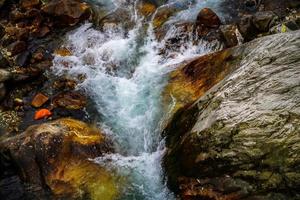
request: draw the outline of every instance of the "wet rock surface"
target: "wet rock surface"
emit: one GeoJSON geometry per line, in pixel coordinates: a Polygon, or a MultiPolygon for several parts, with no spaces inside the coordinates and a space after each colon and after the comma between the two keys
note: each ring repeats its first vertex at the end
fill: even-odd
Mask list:
{"type": "Polygon", "coordinates": [[[24,132],[18,135],[1,141],[0,148],[0,157],[4,160],[0,167],[5,169],[1,173],[11,171],[18,174],[22,181],[15,179],[19,176],[8,176],[10,174],[1,174],[1,176],[6,177],[2,182],[4,186],[1,190],[1,194],[6,194],[6,200],[17,195],[7,193],[13,189],[24,191],[19,194],[24,199],[54,199],[60,198],[75,199],[84,199],[87,197],[94,199],[101,197],[105,199],[113,199],[117,194],[113,178],[107,171],[91,161],[87,158],[94,158],[100,156],[104,153],[113,151],[111,142],[97,129],[82,122],[68,118],[64,118],[59,120],[39,125],[31,126],[24,132]],[[32,187],[36,188],[40,192],[30,191],[32,187]],[[37,195],[33,198],[30,195],[37,195]],[[104,190],[99,190],[100,186],[104,190]]]}
{"type": "MultiPolygon", "coordinates": [[[[224,70],[234,66],[234,70],[221,81],[204,94],[194,104],[187,104],[175,114],[173,119],[165,130],[167,141],[168,151],[165,157],[164,163],[170,186],[177,191],[182,199],[298,199],[300,195],[298,191],[300,184],[298,164],[299,160],[299,103],[300,99],[299,94],[300,84],[299,80],[300,66],[299,49],[300,31],[282,34],[266,37],[238,47],[237,56],[229,66],[224,66],[224,70]]],[[[197,65],[197,60],[187,65],[187,69],[200,70],[203,65],[197,65]]],[[[210,55],[218,60],[217,54],[210,55]]],[[[189,94],[190,90],[182,92],[189,94]]],[[[206,58],[209,63],[213,60],[206,58]]],[[[189,84],[189,78],[185,81],[189,84]]]]}

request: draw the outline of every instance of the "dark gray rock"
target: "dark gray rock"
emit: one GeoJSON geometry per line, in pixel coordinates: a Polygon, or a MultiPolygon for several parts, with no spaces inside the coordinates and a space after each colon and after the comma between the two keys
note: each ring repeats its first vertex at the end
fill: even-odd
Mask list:
{"type": "Polygon", "coordinates": [[[9,67],[9,64],[7,60],[0,51],[0,68],[5,68],[9,67]]]}
{"type": "Polygon", "coordinates": [[[263,12],[257,12],[253,17],[253,23],[256,28],[257,29],[261,32],[268,32],[271,26],[275,25],[275,21],[276,21],[278,17],[271,11],[265,11],[263,12]]]}
{"type": "Polygon", "coordinates": [[[0,101],[5,97],[6,91],[5,85],[2,83],[0,83],[0,101]]]}

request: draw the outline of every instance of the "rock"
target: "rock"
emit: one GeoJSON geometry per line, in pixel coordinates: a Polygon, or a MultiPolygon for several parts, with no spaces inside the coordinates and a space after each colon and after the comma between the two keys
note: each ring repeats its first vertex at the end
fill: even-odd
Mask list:
{"type": "Polygon", "coordinates": [[[111,143],[101,132],[101,131],[82,122],[68,118],[64,118],[59,120],[39,125],[31,126],[24,132],[18,135],[1,141],[0,150],[2,154],[5,154],[10,162],[14,163],[20,173],[21,179],[28,185],[33,185],[38,186],[46,190],[50,190],[54,197],[49,199],[88,199],[86,198],[95,199],[111,200],[116,198],[118,192],[117,189],[116,179],[107,171],[99,165],[89,160],[89,158],[95,158],[112,151],[111,143]]]}
{"type": "Polygon", "coordinates": [[[0,83],[6,81],[10,79],[12,75],[10,74],[12,73],[4,69],[0,69],[0,83]]]}
{"type": "Polygon", "coordinates": [[[0,82],[0,101],[3,100],[4,96],[5,98],[6,93],[6,89],[4,84],[0,82]]]}
{"type": "Polygon", "coordinates": [[[231,73],[234,68],[232,64],[235,60],[236,56],[236,52],[231,49],[227,49],[225,50],[203,56],[193,60],[187,63],[184,63],[169,75],[169,82],[165,88],[163,94],[163,98],[166,105],[170,105],[175,98],[176,102],[172,111],[173,113],[181,109],[186,106],[191,104],[198,99],[210,89],[215,85],[221,81],[226,76],[231,73]]]}
{"type": "Polygon", "coordinates": [[[27,47],[26,42],[22,41],[18,41],[14,42],[7,47],[8,54],[9,56],[13,56],[22,52],[25,50],[26,50],[27,47]]]}
{"type": "Polygon", "coordinates": [[[21,8],[26,9],[31,9],[35,7],[38,7],[40,4],[40,0],[20,0],[20,2],[21,8]]]}
{"type": "Polygon", "coordinates": [[[238,45],[239,42],[237,34],[237,26],[233,25],[222,25],[220,28],[220,29],[225,40],[225,43],[226,47],[233,47],[237,45],[238,45]]]}
{"type": "Polygon", "coordinates": [[[220,24],[221,26],[221,21],[215,12],[208,8],[203,8],[199,13],[197,17],[196,25],[197,24],[199,26],[203,26],[209,28],[219,28],[220,24]]]}
{"type": "Polygon", "coordinates": [[[36,112],[34,116],[34,120],[39,120],[49,118],[51,115],[52,117],[52,112],[48,109],[41,109],[37,111],[36,112]]]}
{"type": "Polygon", "coordinates": [[[164,23],[172,16],[173,16],[177,13],[187,8],[188,5],[184,4],[186,3],[181,3],[177,2],[176,3],[172,3],[159,7],[156,12],[152,22],[154,29],[156,29],[161,28],[164,23]]]}
{"type": "Polygon", "coordinates": [[[5,29],[0,23],[0,40],[5,34],[5,29]]]}
{"type": "Polygon", "coordinates": [[[45,104],[49,99],[50,98],[45,95],[41,93],[37,93],[39,94],[36,94],[31,103],[32,106],[38,108],[45,104]]]}
{"type": "Polygon", "coordinates": [[[151,15],[156,11],[157,7],[157,5],[152,1],[154,0],[138,0],[136,5],[138,13],[143,16],[147,17],[151,15]]]}
{"type": "Polygon", "coordinates": [[[56,22],[60,24],[58,25],[73,25],[79,22],[79,21],[87,19],[90,15],[91,13],[90,6],[86,3],[75,0],[56,0],[48,2],[42,7],[42,11],[51,16],[59,20],[56,22]]]}
{"type": "Polygon", "coordinates": [[[15,39],[13,40],[24,40],[24,41],[28,39],[29,35],[28,29],[26,28],[21,28],[9,26],[5,28],[5,31],[7,35],[13,38],[15,39]]]}
{"type": "Polygon", "coordinates": [[[239,30],[245,41],[246,42],[250,41],[256,38],[257,34],[258,34],[258,30],[256,28],[253,23],[253,16],[251,15],[243,15],[241,18],[239,23],[238,24],[239,30]]]}
{"type": "Polygon", "coordinates": [[[31,32],[31,36],[39,38],[45,37],[48,33],[50,33],[51,30],[50,29],[48,26],[41,26],[43,27],[38,27],[31,32]]]}
{"type": "Polygon", "coordinates": [[[31,67],[28,67],[24,68],[17,68],[12,71],[12,80],[15,82],[20,82],[32,80],[40,76],[43,72],[43,70],[36,68],[31,67]]]}
{"type": "Polygon", "coordinates": [[[259,30],[261,32],[268,32],[271,27],[275,25],[276,15],[271,11],[266,11],[262,12],[257,12],[253,17],[253,23],[257,30],[259,30]]]}
{"type": "Polygon", "coordinates": [[[72,54],[72,52],[68,49],[63,47],[54,51],[54,54],[64,57],[67,56],[71,56],[72,54]]]}
{"type": "Polygon", "coordinates": [[[262,199],[266,200],[281,199],[300,199],[300,170],[297,166],[300,161],[299,131],[300,127],[300,86],[299,82],[300,64],[300,31],[280,34],[265,37],[237,47],[213,54],[196,59],[185,67],[181,68],[181,72],[177,72],[174,81],[178,81],[181,76],[181,85],[170,92],[175,98],[184,97],[183,100],[196,96],[200,97],[195,101],[189,100],[182,103],[181,109],[176,113],[164,132],[167,137],[166,144],[168,149],[164,159],[164,167],[169,179],[169,185],[184,199],[227,199],[231,200],[244,199],[262,199]],[[222,70],[210,74],[206,72],[202,77],[202,71],[216,64],[220,65],[222,70]],[[223,62],[219,62],[221,54],[226,55],[223,62]],[[194,89],[200,87],[204,90],[194,89]]]}
{"type": "Polygon", "coordinates": [[[0,68],[8,68],[9,66],[9,64],[7,60],[0,51],[0,68]]]}
{"type": "Polygon", "coordinates": [[[128,9],[124,8],[118,8],[116,9],[108,14],[107,14],[100,19],[98,20],[100,21],[96,22],[102,29],[111,28],[118,28],[120,27],[127,31],[131,30],[135,25],[135,24],[132,18],[131,17],[131,13],[128,9]]]}
{"type": "Polygon", "coordinates": [[[23,51],[23,52],[17,55],[16,54],[15,60],[15,64],[18,66],[23,67],[27,65],[30,58],[30,52],[28,51],[23,51]]]}
{"type": "Polygon", "coordinates": [[[84,108],[86,104],[86,98],[82,95],[78,93],[74,92],[64,92],[54,97],[53,102],[54,105],[58,107],[61,107],[72,110],[76,110],[84,108]]]}

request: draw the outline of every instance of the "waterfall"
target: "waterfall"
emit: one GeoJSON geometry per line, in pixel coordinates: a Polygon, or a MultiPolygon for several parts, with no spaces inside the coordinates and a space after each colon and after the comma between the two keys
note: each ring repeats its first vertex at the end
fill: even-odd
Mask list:
{"type": "Polygon", "coordinates": [[[173,56],[164,56],[159,52],[165,47],[168,37],[176,35],[176,27],[171,28],[162,41],[156,41],[152,26],[148,26],[147,31],[143,31],[149,22],[137,15],[134,3],[126,1],[114,1],[116,6],[121,6],[125,3],[129,4],[128,8],[132,13],[135,24],[134,28],[128,32],[117,26],[104,27],[101,31],[93,28],[88,22],[67,35],[65,47],[72,51],[72,56],[61,57],[57,55],[54,60],[54,67],[53,72],[58,75],[68,75],[74,77],[85,77],[79,88],[85,90],[96,106],[99,117],[99,125],[113,139],[117,153],[98,158],[94,161],[109,169],[113,169],[122,175],[128,177],[128,182],[119,199],[158,200],[174,199],[173,195],[169,192],[163,180],[161,165],[161,160],[164,150],[164,144],[160,134],[160,125],[165,114],[162,109],[161,93],[168,80],[168,73],[180,62],[211,51],[213,45],[200,40],[197,44],[191,42],[179,47],[175,50],[169,50],[168,54],[173,56]]]}

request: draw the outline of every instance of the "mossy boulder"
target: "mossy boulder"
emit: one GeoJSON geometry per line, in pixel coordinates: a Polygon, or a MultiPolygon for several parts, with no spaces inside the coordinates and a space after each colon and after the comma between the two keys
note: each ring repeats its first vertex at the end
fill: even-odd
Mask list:
{"type": "Polygon", "coordinates": [[[264,37],[236,48],[212,54],[195,60],[180,71],[174,72],[180,78],[174,79],[177,86],[169,87],[178,100],[178,110],[164,132],[167,137],[167,144],[168,150],[164,158],[164,167],[169,180],[169,186],[180,195],[182,199],[225,199],[229,200],[242,199],[299,199],[300,177],[300,143],[300,84],[299,80],[300,68],[300,31],[264,37]],[[226,56],[228,65],[218,61],[225,52],[235,52],[235,56],[226,56]],[[205,73],[205,67],[217,70],[210,73],[205,73]],[[187,72],[190,68],[190,76],[187,80],[187,72]],[[201,64],[202,59],[206,60],[206,64],[201,64]],[[211,67],[214,62],[220,63],[211,67]],[[197,79],[210,81],[204,82],[197,79]]]}
{"type": "Polygon", "coordinates": [[[30,126],[26,131],[19,135],[6,139],[2,140],[1,145],[1,155],[5,155],[16,167],[22,181],[27,184],[37,186],[49,192],[54,197],[49,199],[65,198],[63,199],[99,199],[108,200],[115,199],[118,194],[116,181],[121,182],[118,178],[110,173],[105,169],[88,159],[90,159],[101,156],[105,153],[113,151],[111,142],[98,129],[76,120],[68,118],[64,118],[55,121],[39,125],[30,126]]]}

